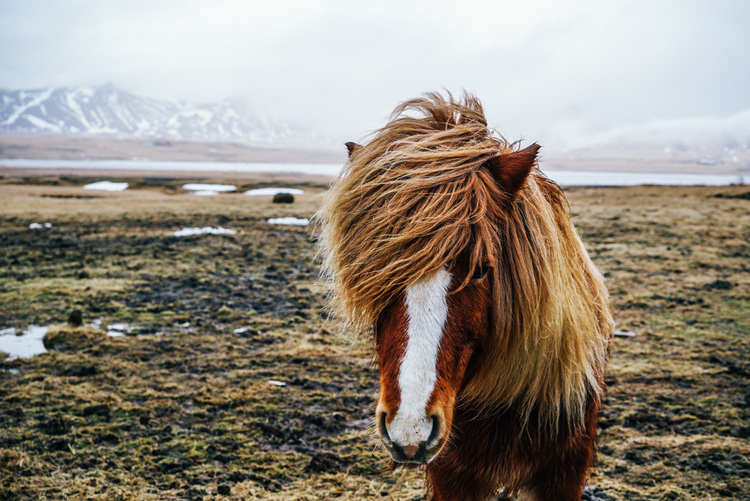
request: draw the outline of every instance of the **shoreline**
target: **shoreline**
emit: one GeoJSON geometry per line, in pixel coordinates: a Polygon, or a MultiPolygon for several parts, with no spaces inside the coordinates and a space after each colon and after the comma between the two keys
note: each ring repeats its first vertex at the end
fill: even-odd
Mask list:
{"type": "Polygon", "coordinates": [[[332,176],[305,174],[290,172],[258,172],[216,171],[204,170],[198,171],[168,170],[103,169],[85,169],[61,167],[51,168],[8,167],[0,165],[0,178],[37,178],[67,176],[86,178],[150,178],[166,180],[177,179],[182,180],[231,179],[264,183],[298,183],[327,184],[334,180],[332,176]]]}
{"type": "MultiPolygon", "coordinates": [[[[237,163],[294,164],[332,164],[343,165],[346,160],[346,151],[343,145],[339,148],[279,148],[261,147],[238,143],[219,143],[182,141],[71,137],[0,136],[0,166],[6,161],[32,160],[59,161],[117,162],[140,160],[151,162],[217,162],[229,164],[237,163]]],[[[635,146],[629,149],[606,148],[565,152],[542,150],[539,166],[543,172],[566,172],[570,171],[648,173],[692,175],[717,175],[750,176],[750,159],[743,155],[733,161],[722,158],[668,155],[654,149],[635,146]]]]}
{"type": "MultiPolygon", "coordinates": [[[[15,161],[21,165],[7,166],[0,159],[0,179],[24,179],[66,177],[75,177],[83,179],[126,179],[185,180],[225,180],[252,181],[264,183],[305,183],[328,184],[335,179],[340,168],[338,164],[246,163],[233,164],[229,163],[174,162],[104,161],[100,165],[94,161],[60,161],[60,166],[54,161],[45,160],[15,161]]],[[[705,174],[677,173],[577,170],[561,170],[540,169],[542,173],[562,186],[634,186],[638,185],[679,186],[717,186],[746,185],[750,179],[750,175],[734,174],[705,174]]]]}

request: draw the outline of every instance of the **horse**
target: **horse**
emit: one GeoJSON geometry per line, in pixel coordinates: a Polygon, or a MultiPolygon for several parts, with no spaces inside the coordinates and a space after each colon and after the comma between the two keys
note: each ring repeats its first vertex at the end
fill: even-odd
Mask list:
{"type": "Polygon", "coordinates": [[[597,417],[605,390],[604,375],[614,326],[603,276],[591,260],[571,220],[569,205],[562,190],[538,169],[538,143],[522,149],[488,128],[481,102],[474,96],[431,93],[399,104],[384,127],[374,132],[367,144],[346,143],[349,157],[315,217],[321,231],[319,247],[324,277],[331,282],[330,308],[350,332],[371,335],[379,373],[379,390],[374,426],[395,466],[425,467],[428,490],[436,501],[489,499],[498,494],[529,500],[578,501],[595,458],[597,417]]]}

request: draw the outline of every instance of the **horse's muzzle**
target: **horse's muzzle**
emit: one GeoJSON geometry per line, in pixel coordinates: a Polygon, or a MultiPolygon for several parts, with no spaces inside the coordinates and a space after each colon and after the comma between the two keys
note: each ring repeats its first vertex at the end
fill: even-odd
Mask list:
{"type": "Polygon", "coordinates": [[[392,440],[388,432],[386,422],[387,412],[380,412],[378,418],[378,430],[382,441],[393,460],[399,463],[407,463],[426,464],[436,456],[439,449],[439,440],[441,429],[441,425],[440,420],[437,415],[431,416],[432,422],[432,429],[427,440],[411,444],[402,444],[392,440]]]}

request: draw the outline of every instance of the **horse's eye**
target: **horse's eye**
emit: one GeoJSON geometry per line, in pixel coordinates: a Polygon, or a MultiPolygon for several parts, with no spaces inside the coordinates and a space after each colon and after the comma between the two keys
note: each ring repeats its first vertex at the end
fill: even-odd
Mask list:
{"type": "Polygon", "coordinates": [[[472,280],[478,280],[484,278],[488,271],[489,267],[487,264],[482,264],[477,267],[476,267],[472,276],[472,280]]]}

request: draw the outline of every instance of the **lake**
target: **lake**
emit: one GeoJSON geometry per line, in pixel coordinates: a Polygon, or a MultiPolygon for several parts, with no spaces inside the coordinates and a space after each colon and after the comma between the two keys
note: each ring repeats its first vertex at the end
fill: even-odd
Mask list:
{"type": "MultiPolygon", "coordinates": [[[[297,173],[332,177],[337,175],[341,168],[341,164],[281,163],[161,161],[143,160],[44,160],[22,159],[0,159],[0,166],[20,168],[62,168],[85,169],[138,170],[163,171],[203,172],[209,171],[246,173],[255,172],[274,172],[297,173]]],[[[691,185],[722,186],[745,183],[750,180],[750,176],[625,172],[572,171],[544,170],[545,174],[558,183],[567,186],[617,186],[640,185],[691,185]]]]}

